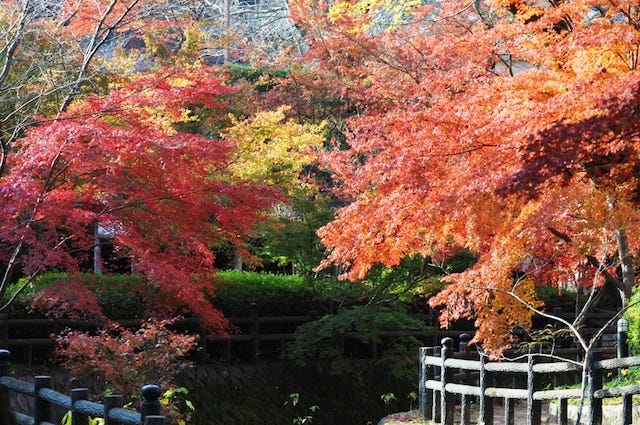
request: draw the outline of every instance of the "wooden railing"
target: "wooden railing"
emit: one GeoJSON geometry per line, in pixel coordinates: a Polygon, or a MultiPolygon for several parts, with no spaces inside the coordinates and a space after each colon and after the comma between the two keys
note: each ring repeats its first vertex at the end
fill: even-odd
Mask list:
{"type": "MultiPolygon", "coordinates": [[[[552,357],[542,352],[522,354],[514,361],[489,361],[486,355],[469,351],[467,346],[468,336],[461,336],[459,352],[454,352],[454,339],[444,338],[441,346],[420,348],[419,408],[421,416],[426,420],[447,425],[453,425],[456,404],[460,409],[459,424],[471,424],[471,401],[477,401],[478,422],[487,425],[494,425],[494,401],[501,398],[504,403],[504,424],[514,425],[515,402],[526,402],[527,425],[540,425],[542,414],[542,401],[558,400],[559,406],[559,424],[568,424],[568,399],[580,399],[583,389],[564,389],[559,386],[559,378],[566,379],[568,374],[578,378],[582,375],[583,369],[579,361],[560,361],[559,358],[575,358],[576,350],[555,351],[552,357]]],[[[640,386],[634,385],[607,389],[603,388],[603,378],[609,375],[608,371],[617,371],[623,368],[640,365],[640,357],[602,359],[603,354],[612,350],[597,349],[591,352],[586,363],[588,380],[585,409],[585,416],[591,425],[601,425],[603,416],[603,399],[622,396],[623,406],[622,424],[632,424],[632,396],[640,393],[640,386]]]]}
{"type": "Polygon", "coordinates": [[[90,418],[103,418],[106,425],[165,425],[165,417],[160,415],[160,388],[154,385],[147,385],[140,390],[142,395],[141,412],[136,412],[123,408],[123,397],[118,395],[106,395],[102,404],[89,401],[87,388],[72,389],[70,397],[52,389],[52,378],[48,376],[35,376],[32,384],[9,376],[9,366],[10,352],[6,350],[0,350],[0,392],[6,392],[1,399],[5,405],[0,408],[9,408],[9,398],[7,392],[12,391],[34,398],[33,412],[12,412],[18,424],[31,425],[53,425],[52,407],[56,406],[66,411],[71,412],[73,425],[88,425],[90,418]]]}
{"type": "MultiPolygon", "coordinates": [[[[228,362],[255,362],[265,359],[277,358],[284,350],[287,343],[294,339],[296,327],[315,319],[311,316],[259,316],[257,305],[253,304],[248,317],[229,317],[229,322],[239,331],[228,336],[208,335],[201,327],[198,318],[185,318],[175,323],[176,328],[194,334],[200,334],[198,355],[202,361],[212,360],[228,362]]],[[[55,343],[51,336],[68,328],[82,330],[96,329],[99,324],[94,322],[62,319],[11,319],[5,314],[0,314],[0,347],[19,352],[24,363],[31,364],[38,350],[43,351],[47,359],[55,343]],[[33,335],[30,337],[15,336],[26,334],[33,335]]],[[[445,336],[455,336],[461,331],[442,330],[435,326],[429,326],[424,329],[411,331],[385,331],[378,335],[384,339],[410,336],[418,338],[424,344],[435,343],[445,336]]],[[[376,359],[381,348],[376,344],[370,344],[368,356],[376,359]]],[[[127,327],[140,326],[141,320],[122,320],[118,322],[127,327]]],[[[359,336],[355,333],[345,335],[346,339],[359,336]]]]}

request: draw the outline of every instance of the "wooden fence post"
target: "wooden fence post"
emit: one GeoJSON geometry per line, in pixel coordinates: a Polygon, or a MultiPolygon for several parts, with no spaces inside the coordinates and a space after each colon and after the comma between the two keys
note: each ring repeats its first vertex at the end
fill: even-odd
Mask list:
{"type": "Polygon", "coordinates": [[[568,425],[568,399],[562,397],[559,401],[559,425],[568,425]]]}
{"type": "Polygon", "coordinates": [[[76,410],[75,403],[80,400],[88,400],[88,388],[76,388],[71,390],[71,405],[72,425],[88,425],[88,415],[82,414],[76,410]]]}
{"type": "Polygon", "coordinates": [[[202,322],[199,318],[198,322],[199,338],[199,342],[201,349],[201,363],[204,364],[206,363],[208,356],[208,331],[202,326],[202,322]]]}
{"type": "Polygon", "coordinates": [[[117,408],[121,408],[124,404],[124,400],[123,396],[119,395],[108,395],[103,398],[103,403],[104,409],[103,413],[104,419],[104,425],[114,425],[114,423],[109,417],[109,413],[111,409],[117,408]]]}
{"type": "MultiPolygon", "coordinates": [[[[461,425],[470,425],[470,409],[471,405],[470,400],[471,396],[465,394],[461,394],[460,397],[461,413],[460,411],[461,419],[461,425]]],[[[470,359],[469,341],[471,340],[471,336],[467,333],[463,333],[459,335],[459,357],[465,359],[470,359]]],[[[471,371],[467,369],[461,369],[460,374],[463,378],[462,384],[468,385],[471,384],[471,371]]]]}
{"type": "Polygon", "coordinates": [[[441,392],[441,418],[443,425],[453,425],[455,406],[455,394],[446,392],[446,385],[449,383],[453,383],[454,377],[454,369],[445,367],[445,363],[448,358],[452,357],[453,353],[453,346],[454,342],[452,338],[447,337],[442,339],[442,346],[441,357],[442,361],[441,372],[441,383],[442,387],[441,392]]]}
{"type": "Polygon", "coordinates": [[[40,389],[47,388],[51,388],[52,384],[52,378],[49,376],[34,376],[34,396],[35,400],[34,405],[34,423],[39,424],[42,422],[52,422],[51,407],[50,403],[40,397],[40,389]]]}
{"type": "Polygon", "coordinates": [[[8,376],[10,372],[10,359],[11,355],[9,351],[5,349],[0,349],[0,376],[8,376]]]}
{"type": "Polygon", "coordinates": [[[504,425],[515,425],[515,400],[508,397],[504,399],[504,425]]]}
{"type": "Polygon", "coordinates": [[[251,303],[250,306],[251,331],[252,343],[252,351],[253,359],[255,363],[259,362],[260,343],[259,336],[258,308],[256,303],[251,303]]]}
{"type": "Polygon", "coordinates": [[[146,416],[160,416],[160,403],[159,399],[161,394],[160,388],[156,385],[144,385],[141,390],[142,398],[140,414],[141,412],[141,420],[144,425],[145,421],[146,416]]]}
{"type": "Polygon", "coordinates": [[[487,390],[489,382],[489,377],[485,367],[488,358],[485,353],[480,353],[479,388],[480,386],[479,415],[479,422],[485,425],[493,425],[493,403],[492,398],[487,395],[487,390]]]}
{"type": "Polygon", "coordinates": [[[463,333],[459,335],[459,352],[463,354],[465,356],[469,356],[470,352],[469,346],[469,342],[471,339],[471,335],[467,333],[463,333]]]}
{"type": "MultiPolygon", "coordinates": [[[[0,422],[4,425],[12,425],[16,424],[15,418],[11,410],[11,406],[9,389],[4,387],[0,387],[0,422]]],[[[9,375],[10,359],[10,352],[4,349],[0,349],[0,377],[4,377],[9,375]]]]}
{"type": "MultiPolygon", "coordinates": [[[[504,412],[503,419],[505,425],[515,425],[515,400],[506,396],[504,399],[504,412]]],[[[511,388],[517,388],[517,380],[515,375],[513,375],[511,381],[511,388]]]]}
{"type": "Polygon", "coordinates": [[[1,348],[8,349],[9,347],[8,343],[9,341],[9,327],[8,314],[2,313],[0,316],[0,340],[1,348]]]}
{"type": "Polygon", "coordinates": [[[427,411],[431,409],[431,404],[428,399],[428,391],[426,387],[426,382],[430,377],[425,363],[425,359],[428,354],[428,347],[420,347],[419,352],[419,386],[418,390],[419,402],[419,412],[421,419],[428,420],[432,418],[427,418],[427,411]]]}
{"type": "Polygon", "coordinates": [[[433,418],[434,390],[426,387],[426,380],[436,380],[434,368],[433,366],[424,364],[424,358],[427,356],[434,356],[434,347],[421,347],[421,357],[423,360],[421,367],[421,374],[423,374],[421,381],[423,385],[423,393],[421,396],[421,400],[420,413],[423,419],[428,420],[434,419],[433,418]]]}
{"type": "MultiPolygon", "coordinates": [[[[436,423],[441,423],[441,408],[440,410],[441,403],[441,399],[442,391],[433,391],[432,419],[436,423]]],[[[439,366],[434,366],[434,380],[442,380],[443,368],[439,366]]],[[[442,348],[441,346],[433,346],[433,353],[434,357],[441,357],[442,348]]]]}
{"type": "Polygon", "coordinates": [[[527,390],[528,394],[527,401],[527,425],[540,425],[541,421],[541,410],[542,404],[540,400],[535,400],[533,396],[535,392],[541,390],[540,386],[541,380],[539,374],[535,373],[533,369],[536,359],[535,355],[529,354],[528,357],[527,390]]]}
{"type": "Polygon", "coordinates": [[[588,378],[588,393],[590,402],[589,405],[589,425],[602,425],[602,399],[595,397],[595,392],[602,389],[603,381],[602,370],[594,367],[594,364],[601,359],[601,352],[592,352],[588,354],[588,359],[586,363],[588,378]]]}
{"type": "MultiPolygon", "coordinates": [[[[617,322],[616,331],[617,329],[617,358],[619,359],[628,357],[629,353],[628,335],[629,325],[628,321],[621,317],[617,322]]],[[[633,419],[633,404],[632,395],[625,395],[622,399],[623,403],[622,404],[623,425],[628,425],[632,424],[633,419]]],[[[620,376],[622,370],[618,368],[618,375],[620,376]]]]}
{"type": "Polygon", "coordinates": [[[633,395],[624,395],[623,398],[622,408],[623,416],[623,425],[631,425],[633,422],[633,395]]]}

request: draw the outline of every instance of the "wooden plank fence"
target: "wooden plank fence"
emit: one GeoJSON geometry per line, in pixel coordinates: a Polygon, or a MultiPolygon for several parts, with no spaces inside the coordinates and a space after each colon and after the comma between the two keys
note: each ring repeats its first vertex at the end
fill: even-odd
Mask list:
{"type": "MultiPolygon", "coordinates": [[[[18,424],[23,425],[54,425],[53,420],[52,408],[56,406],[64,410],[71,412],[73,425],[88,425],[90,418],[103,418],[106,425],[166,425],[165,417],[160,415],[160,388],[155,385],[145,385],[141,391],[142,396],[141,411],[137,412],[123,408],[123,397],[119,395],[106,395],[102,404],[88,401],[88,389],[84,388],[71,389],[70,397],[52,389],[52,378],[48,376],[34,376],[34,383],[29,383],[9,376],[10,372],[10,352],[6,350],[0,350],[0,391],[7,393],[11,391],[34,398],[33,410],[30,414],[23,412],[12,412],[18,424]]],[[[9,397],[2,397],[8,404],[9,397]]]]}
{"type": "MultiPolygon", "coordinates": [[[[575,358],[576,350],[555,350],[553,359],[541,352],[522,354],[514,361],[489,361],[486,355],[469,351],[467,344],[471,336],[464,334],[460,336],[459,351],[454,352],[454,339],[444,338],[440,346],[420,348],[419,408],[421,418],[446,425],[453,425],[456,404],[460,410],[459,423],[465,425],[471,424],[471,401],[477,402],[478,415],[477,422],[486,425],[494,425],[494,401],[502,399],[504,406],[504,417],[501,423],[514,425],[515,401],[526,403],[527,415],[527,425],[541,425],[542,401],[558,400],[559,406],[558,422],[562,425],[568,424],[568,400],[580,398],[582,389],[563,389],[559,387],[559,377],[566,379],[568,374],[575,378],[582,375],[582,366],[576,362],[559,360],[559,358],[575,358]]],[[[624,368],[640,365],[640,356],[602,359],[603,354],[612,350],[598,349],[592,351],[587,362],[588,386],[583,416],[589,425],[601,425],[603,418],[603,398],[623,397],[622,424],[632,424],[632,396],[640,393],[640,386],[632,385],[608,389],[603,387],[604,378],[624,368]]]]}

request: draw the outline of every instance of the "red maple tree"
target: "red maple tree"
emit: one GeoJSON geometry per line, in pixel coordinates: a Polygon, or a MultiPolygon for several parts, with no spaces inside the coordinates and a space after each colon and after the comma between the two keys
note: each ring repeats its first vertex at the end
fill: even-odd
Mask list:
{"type": "Polygon", "coordinates": [[[32,277],[44,270],[55,269],[75,271],[93,246],[97,227],[110,233],[119,255],[131,258],[135,271],[147,276],[149,283],[172,292],[179,302],[166,306],[168,314],[173,313],[180,303],[199,316],[210,330],[224,328],[223,318],[204,297],[215,290],[212,278],[214,258],[209,247],[221,238],[240,244],[264,209],[281,198],[274,189],[232,179],[225,169],[232,146],[222,141],[180,131],[199,114],[214,113],[224,108],[221,98],[231,90],[213,70],[204,67],[164,69],[157,74],[140,78],[104,97],[95,96],[73,105],[61,117],[32,128],[15,144],[15,151],[10,157],[7,174],[0,179],[0,257],[7,266],[0,288],[0,296],[6,291],[11,271],[17,268],[32,277]]]}
{"type": "Polygon", "coordinates": [[[339,182],[342,196],[351,202],[320,233],[331,252],[325,264],[339,264],[350,278],[363,277],[373,264],[397,265],[404,256],[418,254],[441,258],[462,247],[478,253],[478,264],[463,273],[447,276],[450,283],[430,304],[442,307],[442,325],[461,318],[475,319],[477,327],[476,339],[490,352],[499,353],[513,341],[512,328],[517,325],[529,326],[532,311],[525,305],[540,306],[534,294],[535,285],[597,286],[609,281],[627,298],[634,283],[634,265],[639,247],[638,181],[640,138],[637,116],[640,84],[637,62],[640,43],[640,15],[632,2],[610,2],[597,9],[582,1],[541,4],[517,1],[441,2],[413,8],[397,23],[374,26],[390,13],[388,3],[348,1],[330,3],[311,0],[296,2],[300,25],[307,25],[311,57],[340,83],[346,96],[359,101],[358,113],[349,119],[349,149],[330,152],[324,162],[339,182]]]}

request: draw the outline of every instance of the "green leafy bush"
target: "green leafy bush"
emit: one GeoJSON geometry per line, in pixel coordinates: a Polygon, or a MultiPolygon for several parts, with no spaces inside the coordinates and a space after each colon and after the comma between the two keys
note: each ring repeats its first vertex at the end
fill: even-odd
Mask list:
{"type": "MultiPolygon", "coordinates": [[[[256,302],[260,316],[313,316],[320,317],[326,314],[335,314],[355,306],[399,304],[406,306],[414,312],[420,312],[427,307],[427,299],[441,288],[442,284],[434,268],[425,266],[425,259],[409,259],[400,266],[392,269],[378,266],[364,281],[346,282],[330,277],[307,279],[301,276],[227,270],[218,272],[218,289],[210,297],[211,304],[228,317],[247,317],[250,313],[250,305],[256,302]]],[[[8,313],[15,318],[25,316],[35,295],[45,289],[57,284],[64,285],[73,282],[83,285],[93,293],[103,314],[110,319],[124,319],[145,318],[162,308],[161,298],[171,298],[170,294],[161,294],[141,276],[126,274],[101,274],[83,273],[71,274],[51,272],[40,276],[21,290],[8,313]]],[[[9,288],[5,301],[25,285],[24,279],[9,288]]],[[[42,310],[34,315],[46,316],[47,311],[42,310]]],[[[39,302],[46,310],[45,303],[39,302]]]]}
{"type": "Polygon", "coordinates": [[[537,296],[544,304],[546,311],[551,312],[555,309],[558,308],[564,311],[575,311],[576,307],[576,303],[580,304],[584,302],[586,298],[584,295],[575,290],[564,289],[553,286],[536,286],[535,291],[537,296]]]}
{"type": "Polygon", "coordinates": [[[632,296],[628,302],[629,307],[625,313],[624,317],[628,320],[629,324],[628,341],[630,350],[635,354],[640,353],[640,289],[636,286],[633,291],[632,296]]]}
{"type": "MultiPolygon", "coordinates": [[[[100,274],[80,273],[70,274],[59,272],[49,272],[41,275],[28,284],[25,277],[9,287],[3,301],[7,301],[16,295],[15,299],[7,312],[14,318],[24,317],[27,312],[32,316],[48,316],[50,308],[56,307],[45,299],[48,291],[58,292],[56,306],[65,303],[60,292],[50,288],[69,286],[72,289],[81,286],[88,289],[95,297],[99,308],[104,316],[115,319],[145,318],[149,302],[153,295],[146,286],[144,278],[138,275],[122,274],[100,274]]],[[[67,296],[67,301],[73,301],[73,290],[67,296]]],[[[64,317],[57,314],[58,318],[64,317]]],[[[97,312],[84,312],[88,313],[99,313],[97,312]]]]}
{"type": "Polygon", "coordinates": [[[257,303],[260,315],[308,315],[314,304],[311,287],[302,277],[293,275],[281,275],[268,273],[242,272],[234,270],[218,272],[219,287],[212,299],[212,304],[228,317],[239,316],[237,317],[249,316],[250,303],[257,303]]]}
{"type": "Polygon", "coordinates": [[[339,361],[352,355],[358,357],[358,347],[369,347],[373,344],[381,344],[382,357],[403,357],[415,355],[421,343],[416,339],[410,336],[390,338],[387,342],[383,336],[385,331],[420,330],[426,329],[424,322],[412,316],[402,308],[378,305],[373,306],[355,306],[335,314],[327,315],[318,320],[301,325],[295,333],[295,338],[287,347],[286,357],[301,363],[313,360],[319,360],[339,361]]]}

